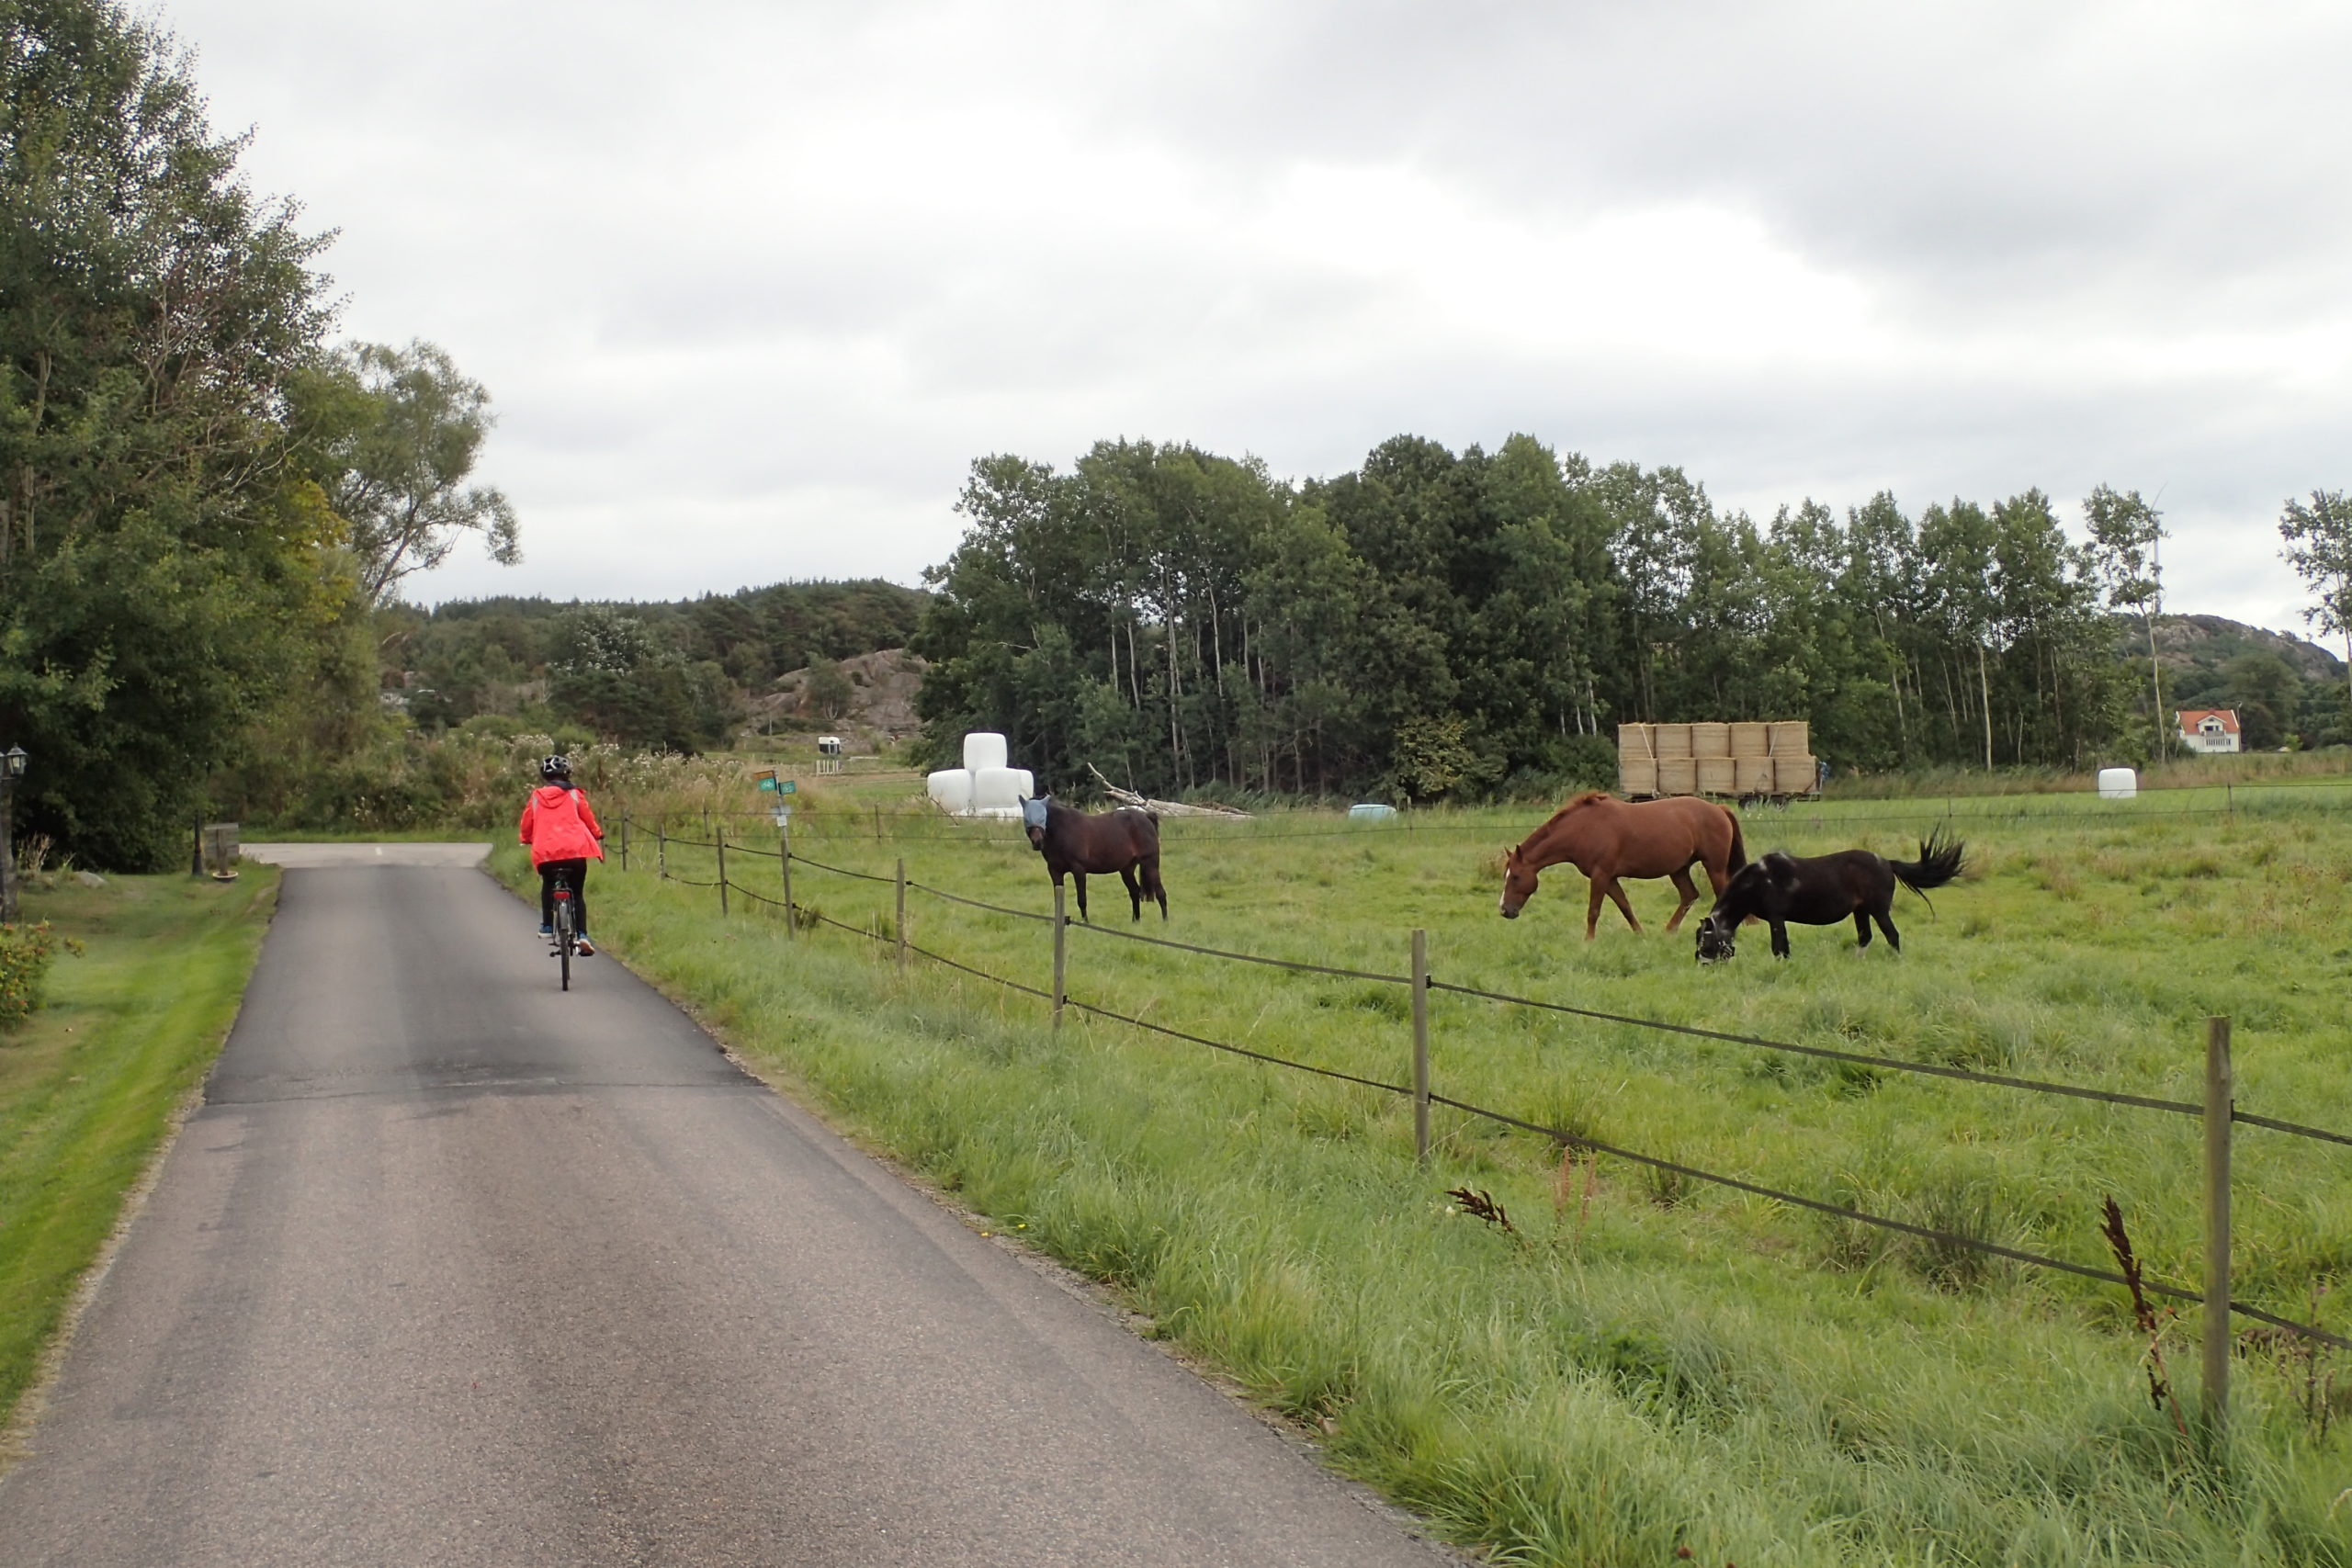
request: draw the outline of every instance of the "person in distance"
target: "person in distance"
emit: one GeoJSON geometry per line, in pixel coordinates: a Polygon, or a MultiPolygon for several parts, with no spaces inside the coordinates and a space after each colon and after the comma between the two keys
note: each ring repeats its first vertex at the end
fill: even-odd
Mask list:
{"type": "Polygon", "coordinates": [[[604,834],[584,792],[572,782],[568,758],[551,754],[539,764],[543,782],[526,799],[518,826],[519,841],[530,848],[533,863],[541,878],[541,935],[554,935],[554,888],[558,875],[565,877],[571,891],[578,956],[593,956],[585,890],[587,862],[604,859],[600,841],[604,834]]]}

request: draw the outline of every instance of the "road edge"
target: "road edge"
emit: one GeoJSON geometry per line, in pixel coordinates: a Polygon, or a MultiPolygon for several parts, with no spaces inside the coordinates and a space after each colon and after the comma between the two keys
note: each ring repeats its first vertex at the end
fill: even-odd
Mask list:
{"type": "Polygon", "coordinates": [[[133,1227],[143,1213],[188,1121],[203,1106],[214,1066],[243,1015],[254,973],[279,911],[284,886],[283,874],[268,897],[268,912],[237,1006],[213,1044],[204,1072],[170,1110],[156,1144],[124,1192],[112,1227],[69,1297],[59,1322],[37,1360],[33,1375],[6,1422],[0,1422],[0,1481],[36,1450],[32,1438],[86,1313],[111,1271],[133,1227]]]}

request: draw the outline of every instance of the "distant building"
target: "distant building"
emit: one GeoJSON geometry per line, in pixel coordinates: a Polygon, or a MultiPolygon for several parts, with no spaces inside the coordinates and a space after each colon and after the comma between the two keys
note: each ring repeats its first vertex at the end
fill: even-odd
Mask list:
{"type": "Polygon", "coordinates": [[[2238,714],[2233,709],[2177,710],[2178,739],[2185,750],[2201,753],[2234,753],[2242,750],[2242,739],[2238,714]]]}

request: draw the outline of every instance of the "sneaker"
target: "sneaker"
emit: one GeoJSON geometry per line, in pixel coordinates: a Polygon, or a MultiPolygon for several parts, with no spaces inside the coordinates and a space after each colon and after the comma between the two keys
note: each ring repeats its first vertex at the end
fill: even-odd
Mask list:
{"type": "Polygon", "coordinates": [[[555,934],[553,925],[543,923],[538,929],[538,934],[547,937],[551,937],[555,934]]]}
{"type": "Polygon", "coordinates": [[[576,956],[582,957],[595,956],[595,949],[588,940],[583,937],[577,941],[574,949],[576,956]]]}

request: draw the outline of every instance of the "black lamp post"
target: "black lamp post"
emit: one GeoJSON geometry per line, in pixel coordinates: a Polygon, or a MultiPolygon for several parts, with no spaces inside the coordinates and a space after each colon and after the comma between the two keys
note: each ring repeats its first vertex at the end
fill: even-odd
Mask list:
{"type": "Polygon", "coordinates": [[[18,918],[18,897],[13,836],[13,795],[15,784],[24,773],[29,758],[21,747],[14,744],[4,753],[0,753],[0,923],[15,923],[18,918]]]}

